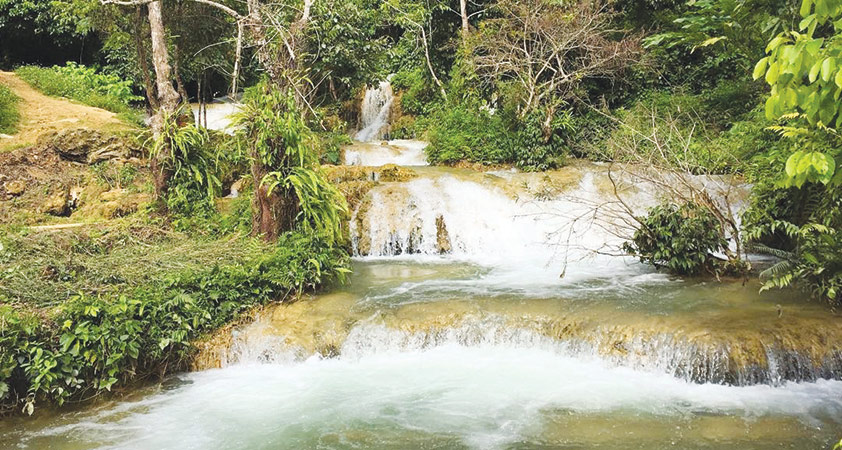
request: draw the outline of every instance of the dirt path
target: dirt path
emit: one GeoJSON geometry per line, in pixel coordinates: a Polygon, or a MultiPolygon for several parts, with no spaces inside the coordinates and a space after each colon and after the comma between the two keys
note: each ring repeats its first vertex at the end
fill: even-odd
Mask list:
{"type": "Polygon", "coordinates": [[[49,97],[39,92],[11,72],[0,71],[0,83],[9,87],[21,100],[19,107],[22,119],[18,125],[18,132],[13,136],[0,135],[0,151],[7,151],[12,149],[34,144],[39,136],[44,133],[68,128],[91,127],[89,128],[116,130],[130,128],[127,124],[117,118],[116,114],[99,108],[95,108],[62,98],[49,97]]]}

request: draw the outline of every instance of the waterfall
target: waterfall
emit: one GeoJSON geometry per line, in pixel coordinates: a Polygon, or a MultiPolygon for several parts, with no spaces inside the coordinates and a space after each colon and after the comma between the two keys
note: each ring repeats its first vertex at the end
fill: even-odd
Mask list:
{"type": "Polygon", "coordinates": [[[362,129],[355,135],[355,139],[359,141],[365,142],[382,139],[388,133],[389,123],[389,118],[393,101],[393,92],[389,81],[381,81],[377,88],[366,90],[361,109],[361,121],[362,129]]]}

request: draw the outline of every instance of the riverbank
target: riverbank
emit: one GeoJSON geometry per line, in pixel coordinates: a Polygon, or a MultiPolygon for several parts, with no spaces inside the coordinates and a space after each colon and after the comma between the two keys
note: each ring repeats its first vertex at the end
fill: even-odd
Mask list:
{"type": "Polygon", "coordinates": [[[5,227],[0,235],[3,251],[0,270],[4,275],[0,296],[0,323],[0,394],[4,412],[21,411],[28,414],[45,402],[61,404],[67,401],[85,400],[132,383],[188,368],[193,352],[192,340],[233,320],[252,307],[274,301],[290,301],[298,295],[341,277],[345,262],[343,251],[320,244],[319,240],[302,234],[287,234],[274,245],[239,234],[220,236],[193,236],[146,223],[126,221],[73,229],[38,231],[5,227]]]}

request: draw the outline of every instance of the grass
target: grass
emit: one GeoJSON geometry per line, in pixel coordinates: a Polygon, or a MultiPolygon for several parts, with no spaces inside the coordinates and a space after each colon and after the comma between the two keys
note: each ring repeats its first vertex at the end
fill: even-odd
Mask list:
{"type": "Polygon", "coordinates": [[[36,89],[47,95],[72,99],[87,105],[104,109],[119,114],[124,118],[134,119],[137,114],[136,108],[132,108],[131,103],[142,99],[133,94],[131,81],[121,80],[114,75],[99,73],[95,69],[69,63],[65,66],[56,66],[48,68],[33,66],[25,66],[18,68],[15,72],[18,76],[36,89]]]}
{"type": "Polygon", "coordinates": [[[236,234],[223,237],[206,237],[177,232],[129,218],[123,221],[100,226],[92,226],[64,232],[36,232],[8,227],[0,232],[0,300],[36,307],[55,306],[78,294],[99,295],[122,291],[128,288],[159,282],[172,273],[184,271],[195,271],[222,262],[245,263],[249,256],[266,251],[265,244],[236,234]]]}
{"type": "Polygon", "coordinates": [[[17,104],[19,102],[19,98],[6,86],[0,84],[0,133],[5,134],[14,134],[17,130],[17,125],[20,119],[20,115],[17,104]]]}

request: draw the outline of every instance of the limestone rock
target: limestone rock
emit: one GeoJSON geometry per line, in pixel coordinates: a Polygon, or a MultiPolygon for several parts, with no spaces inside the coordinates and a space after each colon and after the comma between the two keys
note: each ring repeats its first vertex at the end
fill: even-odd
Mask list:
{"type": "Polygon", "coordinates": [[[89,164],[93,164],[112,159],[129,159],[136,151],[128,140],[115,135],[107,135],[95,130],[84,128],[68,129],[45,135],[40,138],[38,144],[55,152],[64,160],[89,164]]]}
{"type": "Polygon", "coordinates": [[[388,164],[380,167],[380,180],[386,182],[398,182],[407,181],[417,176],[417,174],[411,169],[395,165],[396,164],[388,164]]]}
{"type": "Polygon", "coordinates": [[[440,215],[436,217],[436,231],[437,247],[439,254],[447,254],[452,252],[452,246],[447,228],[443,217],[444,216],[440,215]]]}
{"type": "Polygon", "coordinates": [[[126,189],[113,189],[100,194],[99,199],[104,202],[114,201],[126,195],[126,189]]]}
{"type": "Polygon", "coordinates": [[[25,183],[21,180],[14,180],[4,184],[4,187],[8,195],[13,196],[18,196],[23,194],[26,188],[25,183]]]}
{"type": "Polygon", "coordinates": [[[69,189],[65,188],[61,188],[52,194],[42,203],[40,209],[39,207],[40,212],[56,216],[66,216],[70,214],[69,193],[69,189]]]}

